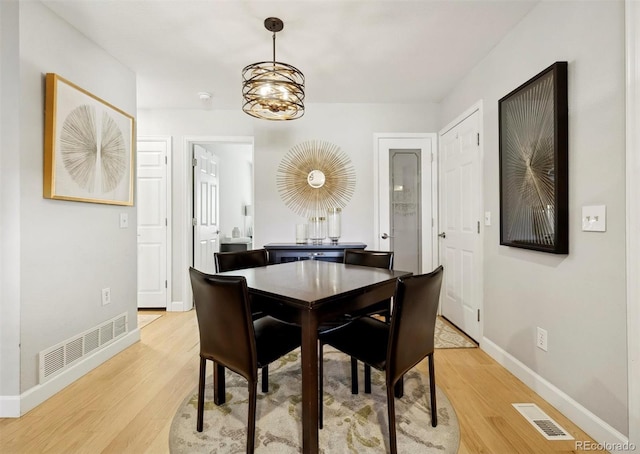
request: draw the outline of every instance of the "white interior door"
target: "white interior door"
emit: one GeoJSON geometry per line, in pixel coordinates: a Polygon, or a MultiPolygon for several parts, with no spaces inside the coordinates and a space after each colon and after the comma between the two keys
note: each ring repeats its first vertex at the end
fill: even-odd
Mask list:
{"type": "Polygon", "coordinates": [[[193,209],[194,243],[193,260],[194,268],[206,273],[215,273],[214,253],[219,251],[219,187],[218,160],[215,155],[200,145],[194,144],[193,149],[193,199],[194,205],[193,209]]]}
{"type": "Polygon", "coordinates": [[[479,111],[475,109],[473,113],[440,134],[440,240],[440,258],[445,270],[441,300],[441,313],[475,340],[479,341],[480,333],[481,270],[480,255],[480,195],[481,191],[479,171],[480,160],[479,111]]]}
{"type": "Polygon", "coordinates": [[[138,265],[137,269],[138,279],[138,308],[167,308],[168,294],[168,259],[167,255],[169,238],[168,231],[167,191],[168,183],[168,170],[167,157],[170,146],[170,139],[139,138],[137,144],[137,233],[138,265]]]}
{"type": "Polygon", "coordinates": [[[433,187],[434,180],[432,159],[435,148],[436,134],[376,134],[375,141],[377,170],[376,213],[376,250],[394,250],[394,269],[412,272],[416,274],[431,272],[436,265],[434,242],[434,210],[433,187]]]}

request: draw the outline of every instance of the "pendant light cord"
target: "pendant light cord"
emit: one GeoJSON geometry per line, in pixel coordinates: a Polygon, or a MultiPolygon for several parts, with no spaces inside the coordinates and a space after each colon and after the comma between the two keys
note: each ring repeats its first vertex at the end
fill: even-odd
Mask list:
{"type": "Polygon", "coordinates": [[[273,32],[273,62],[275,65],[276,59],[276,45],[275,43],[276,39],[276,34],[277,33],[273,32]]]}

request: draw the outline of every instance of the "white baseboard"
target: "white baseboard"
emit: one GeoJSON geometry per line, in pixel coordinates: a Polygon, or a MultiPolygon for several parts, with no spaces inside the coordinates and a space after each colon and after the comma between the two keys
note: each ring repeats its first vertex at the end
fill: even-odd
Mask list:
{"type": "Polygon", "coordinates": [[[172,301],[168,307],[167,308],[167,312],[182,312],[186,311],[184,303],[181,301],[172,301]]]}
{"type": "Polygon", "coordinates": [[[0,412],[0,417],[15,417],[23,415],[37,406],[92,370],[99,366],[106,361],[140,340],[140,332],[137,328],[124,336],[72,366],[68,369],[41,385],[36,385],[20,395],[19,400],[19,407],[17,415],[5,415],[0,412]]]}
{"type": "Polygon", "coordinates": [[[481,348],[495,360],[504,367],[578,426],[598,443],[605,444],[621,444],[628,443],[628,438],[591,412],[558,388],[546,380],[510,354],[485,337],[480,344],[481,348]]]}

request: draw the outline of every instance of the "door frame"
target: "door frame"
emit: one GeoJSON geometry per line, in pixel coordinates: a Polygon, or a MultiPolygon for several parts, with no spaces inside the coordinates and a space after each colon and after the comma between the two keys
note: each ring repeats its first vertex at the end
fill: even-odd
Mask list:
{"type": "Polygon", "coordinates": [[[640,282],[635,278],[640,272],[640,240],[636,234],[640,229],[640,210],[637,201],[640,196],[640,132],[636,125],[640,119],[640,82],[638,78],[640,65],[640,4],[632,0],[626,0],[625,8],[626,34],[625,38],[626,66],[626,220],[626,246],[627,334],[628,356],[627,366],[628,372],[628,406],[629,442],[640,445],[640,360],[640,304],[640,282]]]}
{"type": "MultiPolygon", "coordinates": [[[[480,222],[481,230],[478,245],[478,259],[477,261],[478,267],[476,287],[478,292],[478,306],[481,316],[480,316],[478,341],[480,346],[482,345],[484,326],[484,244],[486,227],[483,222],[484,218],[484,195],[483,184],[484,172],[483,168],[484,162],[484,152],[483,101],[479,100],[449,123],[438,132],[438,137],[440,137],[476,112],[478,112],[478,131],[480,135],[479,144],[479,158],[477,179],[479,187],[475,188],[477,196],[477,218],[480,222]]],[[[440,259],[440,242],[438,242],[438,256],[440,259]]],[[[438,223],[438,231],[442,230],[438,223]]],[[[439,139],[438,143],[440,148],[441,142],[439,139]]],[[[442,193],[440,186],[438,193],[442,193]]],[[[438,157],[440,154],[440,149],[438,149],[438,157]]]]}
{"type": "Polygon", "coordinates": [[[192,158],[193,160],[192,147],[195,144],[220,144],[224,143],[229,144],[244,144],[251,145],[253,159],[255,159],[254,154],[254,136],[184,136],[183,141],[183,152],[184,150],[183,162],[185,167],[183,173],[184,182],[182,186],[184,190],[184,211],[186,215],[183,223],[184,229],[182,237],[183,250],[182,251],[182,261],[186,265],[182,274],[184,283],[183,292],[183,302],[181,306],[181,311],[190,311],[193,307],[193,297],[190,282],[189,267],[193,265],[193,230],[192,226],[193,210],[193,177],[192,158]]]}
{"type": "Polygon", "coordinates": [[[431,173],[431,216],[432,220],[431,235],[431,241],[433,246],[431,252],[431,263],[434,269],[439,263],[439,259],[437,243],[437,230],[439,210],[438,199],[438,188],[439,184],[438,175],[438,154],[439,150],[438,137],[437,133],[374,133],[373,138],[373,183],[374,205],[373,216],[374,238],[373,244],[375,249],[380,250],[380,237],[381,233],[379,229],[380,201],[378,190],[379,184],[379,150],[380,141],[386,139],[427,139],[431,140],[432,144],[431,150],[432,154],[431,173]]]}
{"type": "MultiPolygon", "coordinates": [[[[167,222],[166,229],[166,283],[166,296],[165,307],[167,311],[172,311],[172,281],[171,277],[172,263],[172,202],[171,198],[172,192],[172,147],[173,143],[172,136],[141,135],[136,137],[136,144],[139,142],[166,142],[165,191],[165,209],[167,222]]],[[[138,199],[135,203],[139,203],[138,199]]]]}

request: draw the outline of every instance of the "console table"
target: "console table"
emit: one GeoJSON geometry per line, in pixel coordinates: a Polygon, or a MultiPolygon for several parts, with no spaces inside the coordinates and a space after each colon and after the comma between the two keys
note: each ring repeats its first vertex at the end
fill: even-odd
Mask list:
{"type": "Polygon", "coordinates": [[[365,249],[367,244],[359,243],[343,243],[333,244],[329,243],[316,245],[312,244],[282,243],[270,243],[263,246],[268,252],[269,262],[273,264],[297,261],[302,260],[318,260],[343,263],[344,249],[365,249]]]}

